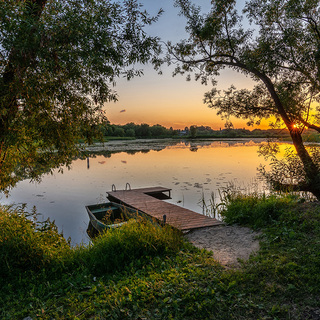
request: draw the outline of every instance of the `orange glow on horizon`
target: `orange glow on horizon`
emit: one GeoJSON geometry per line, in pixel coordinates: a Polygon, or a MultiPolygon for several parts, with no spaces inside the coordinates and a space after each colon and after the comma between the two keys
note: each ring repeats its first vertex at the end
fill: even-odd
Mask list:
{"type": "MultiPolygon", "coordinates": [[[[160,124],[167,128],[182,129],[193,125],[200,126],[208,126],[215,130],[224,129],[225,121],[216,115],[216,110],[209,108],[203,101],[204,93],[212,89],[210,85],[206,86],[194,81],[186,82],[184,77],[171,77],[171,71],[166,69],[166,75],[159,76],[154,70],[147,68],[143,77],[138,77],[129,82],[123,79],[118,80],[116,89],[119,100],[115,103],[108,103],[105,105],[106,115],[111,123],[122,125],[132,122],[136,124],[146,123],[150,125],[160,124]]],[[[252,88],[253,84],[252,80],[241,74],[228,70],[224,70],[219,78],[219,90],[226,90],[234,81],[238,88],[252,88]]],[[[248,127],[245,120],[233,118],[231,120],[235,128],[245,128],[251,130],[255,128],[263,129],[267,129],[269,124],[269,120],[263,121],[260,126],[248,127]]]]}
{"type": "MultiPolygon", "coordinates": [[[[127,113],[116,114],[112,113],[108,114],[108,111],[106,114],[109,121],[113,124],[120,125],[124,125],[131,122],[138,124],[146,123],[150,125],[150,126],[154,125],[159,124],[167,128],[179,129],[183,129],[194,125],[199,127],[201,126],[210,127],[215,130],[225,129],[225,120],[222,120],[220,117],[216,116],[213,110],[208,109],[211,115],[204,112],[205,117],[202,116],[201,112],[190,112],[190,114],[184,114],[183,119],[181,116],[172,114],[169,120],[167,117],[162,117],[159,115],[153,117],[149,117],[147,112],[131,116],[131,114],[127,113]]],[[[251,131],[251,130],[258,129],[264,130],[269,129],[269,120],[263,120],[259,126],[247,126],[247,121],[240,119],[231,119],[235,129],[240,129],[244,128],[251,131]]]]}

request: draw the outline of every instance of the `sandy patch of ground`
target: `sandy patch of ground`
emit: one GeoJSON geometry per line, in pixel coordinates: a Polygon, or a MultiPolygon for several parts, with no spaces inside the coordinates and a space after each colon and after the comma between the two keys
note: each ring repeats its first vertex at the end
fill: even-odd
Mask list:
{"type": "Polygon", "coordinates": [[[185,237],[198,248],[203,248],[213,252],[213,257],[223,265],[229,267],[237,267],[239,264],[238,259],[247,260],[251,254],[257,252],[259,249],[259,240],[256,238],[260,235],[249,228],[236,226],[215,226],[213,227],[203,228],[190,231],[185,237]]]}

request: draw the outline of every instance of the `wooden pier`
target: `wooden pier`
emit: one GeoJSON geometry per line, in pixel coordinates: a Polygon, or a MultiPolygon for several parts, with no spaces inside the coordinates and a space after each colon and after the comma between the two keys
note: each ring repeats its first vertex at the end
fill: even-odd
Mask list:
{"type": "Polygon", "coordinates": [[[129,207],[135,208],[162,222],[165,214],[166,223],[167,223],[176,228],[183,231],[205,227],[220,225],[224,223],[214,218],[203,215],[182,207],[163,201],[162,199],[171,199],[171,189],[160,187],[152,187],[150,188],[144,188],[128,190],[121,190],[117,191],[115,190],[108,192],[108,199],[114,202],[121,203],[129,207]]]}

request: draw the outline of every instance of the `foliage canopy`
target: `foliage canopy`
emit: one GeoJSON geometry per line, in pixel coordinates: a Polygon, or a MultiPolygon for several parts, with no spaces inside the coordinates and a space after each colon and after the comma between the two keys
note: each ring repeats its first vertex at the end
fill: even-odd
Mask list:
{"type": "Polygon", "coordinates": [[[134,68],[134,64],[141,63],[154,62],[160,50],[157,37],[149,37],[144,30],[146,26],[156,21],[161,13],[154,17],[150,17],[137,0],[116,1],[104,0],[9,0],[0,2],[0,173],[1,189],[14,185],[19,179],[28,177],[35,178],[42,172],[64,164],[69,164],[73,156],[79,153],[78,138],[84,138],[89,144],[97,133],[98,124],[106,120],[102,107],[105,102],[118,99],[113,88],[118,77],[131,78],[142,74],[141,70],[134,68]]]}
{"type": "Polygon", "coordinates": [[[242,15],[237,12],[235,0],[213,0],[211,11],[206,15],[201,14],[201,10],[190,1],[177,0],[176,4],[181,10],[181,14],[187,18],[187,30],[190,38],[175,45],[168,44],[169,51],[168,62],[178,63],[174,74],[187,74],[187,79],[191,78],[190,73],[195,72],[195,79],[206,83],[211,80],[214,88],[205,95],[204,101],[212,108],[217,109],[217,113],[227,120],[232,116],[248,120],[248,125],[259,124],[261,119],[274,117],[274,126],[285,125],[289,131],[298,155],[302,163],[304,174],[303,181],[296,187],[310,191],[320,199],[320,181],[319,166],[316,160],[310,156],[303,143],[301,135],[306,127],[320,131],[319,121],[320,81],[320,1],[274,0],[261,1],[253,0],[246,2],[242,15]],[[226,66],[249,77],[256,83],[252,90],[246,89],[237,90],[233,85],[222,93],[216,89],[216,78],[226,66]],[[243,25],[250,25],[246,29],[243,25]]]}

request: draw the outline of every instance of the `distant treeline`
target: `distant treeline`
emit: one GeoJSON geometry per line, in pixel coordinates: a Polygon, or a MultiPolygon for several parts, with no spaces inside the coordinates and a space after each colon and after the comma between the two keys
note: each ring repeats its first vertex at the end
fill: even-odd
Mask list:
{"type": "Polygon", "coordinates": [[[178,130],[174,130],[172,127],[168,129],[163,126],[158,124],[150,126],[150,125],[144,123],[142,124],[128,123],[124,125],[118,125],[107,123],[101,126],[102,133],[106,137],[121,137],[144,138],[161,138],[172,137],[178,134],[178,130]]]}
{"type": "MultiPolygon", "coordinates": [[[[231,128],[215,130],[208,126],[194,126],[186,127],[183,129],[173,129],[171,126],[169,129],[159,124],[151,125],[143,123],[143,124],[128,123],[124,125],[118,125],[106,123],[101,126],[101,130],[104,137],[125,138],[176,138],[180,137],[189,138],[243,138],[247,137],[258,138],[274,137],[284,138],[289,135],[288,131],[284,129],[266,129],[268,130],[257,129],[249,130],[244,128],[238,129],[231,128]]],[[[315,141],[318,136],[314,137],[312,130],[308,130],[305,138],[311,141],[315,141]]]]}

